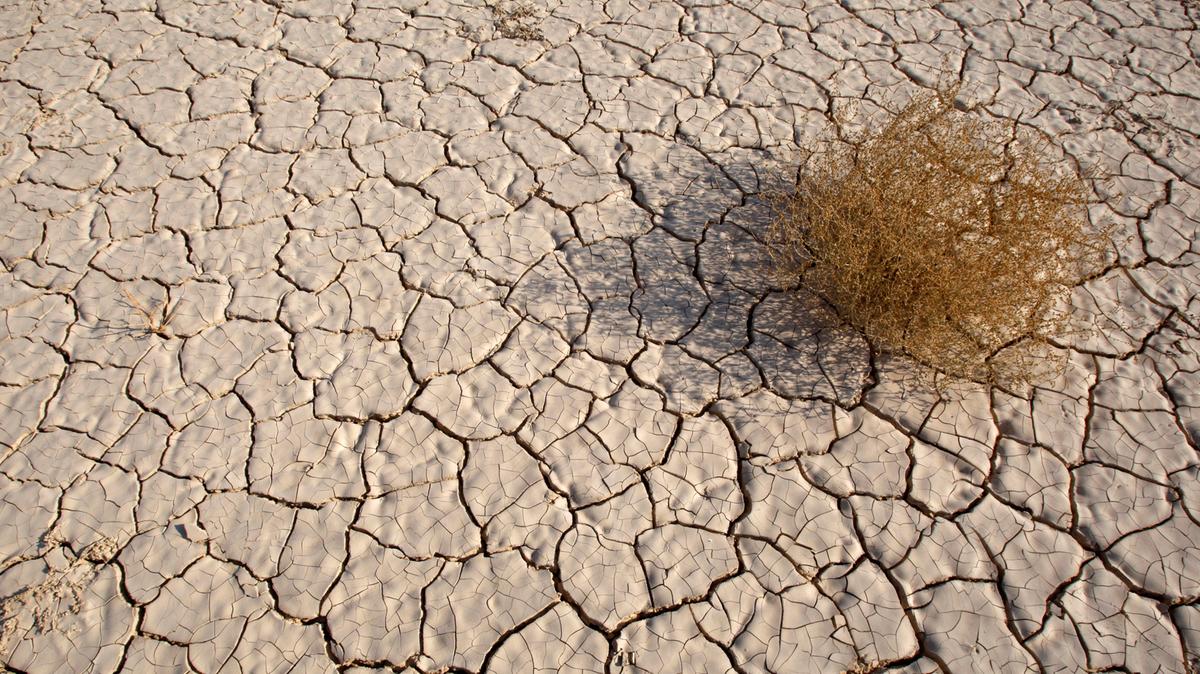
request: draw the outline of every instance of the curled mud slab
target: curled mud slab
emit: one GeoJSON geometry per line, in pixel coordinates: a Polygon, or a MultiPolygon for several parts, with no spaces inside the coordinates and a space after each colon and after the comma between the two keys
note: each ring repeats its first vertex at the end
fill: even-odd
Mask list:
{"type": "Polygon", "coordinates": [[[772,2],[498,2],[11,0],[0,11],[0,579],[3,664],[20,672],[198,671],[787,672],[1193,672],[1200,653],[1200,354],[1196,236],[1200,223],[1200,10],[1194,2],[772,2]],[[766,217],[759,193],[774,163],[827,127],[831,109],[855,102],[869,110],[896,88],[933,85],[943,67],[959,73],[986,111],[1052,133],[1079,164],[1106,172],[1092,216],[1119,224],[1120,262],[1073,294],[1081,329],[1062,343],[1070,364],[1059,380],[1022,397],[967,386],[942,399],[922,393],[898,364],[876,357],[857,335],[830,323],[820,302],[772,288],[759,239],[766,217]]]}

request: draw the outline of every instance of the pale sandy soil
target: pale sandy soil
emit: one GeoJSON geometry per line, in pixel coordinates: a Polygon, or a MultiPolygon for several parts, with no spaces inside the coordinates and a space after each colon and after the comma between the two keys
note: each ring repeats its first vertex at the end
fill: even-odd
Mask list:
{"type": "Polygon", "coordinates": [[[704,0],[671,2],[560,0],[525,4],[435,0],[7,0],[0,9],[0,588],[4,620],[0,663],[22,672],[844,672],[1193,672],[1200,653],[1200,318],[1196,234],[1200,224],[1200,7],[1173,0],[1114,2],[704,0]],[[943,64],[958,73],[987,112],[1054,134],[1073,160],[1106,173],[1092,216],[1117,224],[1120,262],[1073,294],[1079,329],[1061,341],[1071,366],[1028,398],[967,386],[942,400],[914,389],[901,364],[876,357],[854,332],[830,324],[813,298],[780,292],[766,272],[760,191],[769,169],[827,126],[831,108],[931,86],[943,64]]]}

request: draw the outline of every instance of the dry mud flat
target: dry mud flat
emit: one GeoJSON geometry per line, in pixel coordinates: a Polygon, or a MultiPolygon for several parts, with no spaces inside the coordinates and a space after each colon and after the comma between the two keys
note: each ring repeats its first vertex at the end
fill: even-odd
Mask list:
{"type": "Polygon", "coordinates": [[[9,2],[0,9],[0,592],[3,602],[2,663],[23,672],[491,671],[496,672],[1194,672],[1200,651],[1200,433],[1196,231],[1200,224],[1200,9],[1192,2],[706,2],[553,1],[527,4],[404,0],[9,2]],[[761,247],[763,170],[825,124],[831,105],[878,100],[893,86],[929,85],[946,63],[990,112],[1052,133],[1079,162],[1107,173],[1092,215],[1119,223],[1120,261],[1073,294],[1081,330],[1062,342],[1071,363],[1058,381],[1025,398],[968,386],[941,400],[911,388],[904,369],[823,318],[820,303],[772,288],[761,247]]]}

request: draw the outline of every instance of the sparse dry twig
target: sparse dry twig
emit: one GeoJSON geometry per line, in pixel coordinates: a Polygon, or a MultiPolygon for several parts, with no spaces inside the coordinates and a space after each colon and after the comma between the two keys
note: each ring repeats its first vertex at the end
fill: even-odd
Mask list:
{"type": "Polygon", "coordinates": [[[130,306],[143,317],[143,325],[137,327],[148,332],[165,338],[170,336],[167,331],[170,322],[180,306],[168,307],[165,311],[149,308],[127,289],[122,289],[123,294],[129,302],[130,306]]]}

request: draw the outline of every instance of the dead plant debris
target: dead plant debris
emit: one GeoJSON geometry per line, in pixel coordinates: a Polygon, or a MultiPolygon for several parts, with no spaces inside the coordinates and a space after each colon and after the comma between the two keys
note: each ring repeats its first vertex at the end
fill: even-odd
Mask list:
{"type": "Polygon", "coordinates": [[[803,158],[792,188],[774,196],[775,216],[768,235],[775,261],[788,280],[808,286],[831,303],[843,319],[860,329],[879,349],[909,356],[938,374],[1004,385],[1022,385],[1045,374],[1046,354],[1038,347],[1063,327],[1067,311],[1062,300],[1069,289],[1098,267],[1109,244],[1109,230],[1089,225],[1087,214],[1088,193],[1084,179],[1063,162],[1051,162],[1049,141],[954,106],[957,89],[947,87],[915,97],[878,125],[840,125],[839,137],[803,158]]]}

